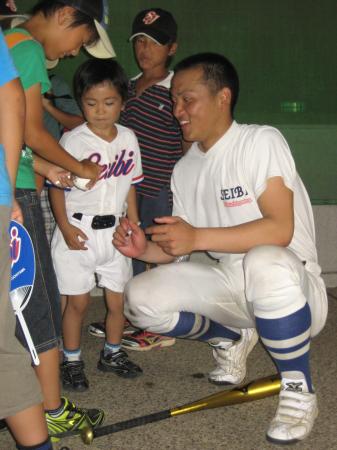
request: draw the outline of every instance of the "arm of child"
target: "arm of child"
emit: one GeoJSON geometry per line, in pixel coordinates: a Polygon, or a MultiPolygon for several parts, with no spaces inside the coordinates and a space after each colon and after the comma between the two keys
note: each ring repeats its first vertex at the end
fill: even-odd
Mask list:
{"type": "Polygon", "coordinates": [[[84,118],[82,116],[65,112],[55,106],[51,100],[42,96],[42,102],[44,110],[46,111],[56,120],[64,127],[70,130],[80,125],[84,122],[84,118]]]}
{"type": "MultiPolygon", "coordinates": [[[[11,183],[13,192],[14,192],[18,164],[23,141],[24,122],[25,112],[24,102],[25,102],[23,90],[18,79],[14,79],[0,87],[0,133],[1,139],[4,149],[6,161],[6,166],[11,183]]],[[[23,219],[21,210],[15,199],[13,199],[12,214],[12,219],[16,220],[22,223],[23,219]]]]}
{"type": "Polygon", "coordinates": [[[134,185],[131,185],[127,198],[127,216],[129,220],[130,221],[134,223],[139,224],[140,221],[139,218],[137,206],[136,189],[134,185]]]}
{"type": "Polygon", "coordinates": [[[66,210],[64,190],[56,188],[50,188],[49,196],[51,205],[57,225],[62,233],[66,243],[71,250],[87,250],[87,247],[85,247],[85,241],[89,239],[84,232],[79,228],[73,225],[69,222],[66,210]]]}
{"type": "Polygon", "coordinates": [[[73,183],[69,172],[60,167],[57,166],[34,154],[34,158],[33,167],[36,174],[48,179],[51,183],[60,187],[72,187],[73,183]]]}
{"type": "Polygon", "coordinates": [[[39,83],[35,84],[25,91],[26,103],[26,110],[25,133],[24,138],[26,143],[35,153],[53,163],[71,172],[80,177],[87,178],[93,181],[97,181],[101,170],[99,166],[87,160],[79,161],[66,152],[45,128],[43,122],[43,110],[39,83]]]}

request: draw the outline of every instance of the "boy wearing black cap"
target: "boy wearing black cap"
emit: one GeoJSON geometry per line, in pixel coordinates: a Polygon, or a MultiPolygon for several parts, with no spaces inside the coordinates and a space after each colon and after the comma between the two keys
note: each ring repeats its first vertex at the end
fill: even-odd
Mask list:
{"type": "MultiPolygon", "coordinates": [[[[6,31],[6,40],[25,92],[26,107],[24,145],[20,160],[16,185],[16,198],[23,212],[24,223],[32,238],[36,257],[36,278],[31,299],[24,312],[25,318],[40,358],[40,365],[35,368],[42,390],[47,423],[50,435],[89,426],[97,426],[103,421],[104,415],[103,411],[97,409],[85,410],[78,408],[66,398],[60,398],[58,340],[61,334],[61,311],[57,284],[44,227],[39,201],[36,190],[34,171],[46,176],[55,184],[67,183],[67,175],[71,172],[81,177],[89,178],[94,182],[98,179],[101,168],[89,161],[78,161],[67,153],[43,126],[43,116],[42,95],[51,88],[46,68],[46,58],[54,66],[58,59],[67,56],[76,56],[83,45],[94,56],[104,58],[113,57],[114,53],[107,34],[104,28],[107,18],[104,0],[40,0],[28,18],[12,16],[11,21],[16,20],[17,27],[6,31]],[[54,163],[64,169],[55,168],[54,163]]],[[[24,345],[24,339],[18,330],[18,336],[24,345]]]]}
{"type": "MultiPolygon", "coordinates": [[[[152,8],[141,11],[137,14],[133,22],[131,35],[129,39],[133,44],[134,54],[138,65],[142,72],[134,78],[130,80],[128,88],[128,99],[124,110],[121,114],[120,123],[134,131],[137,137],[141,152],[144,176],[144,180],[136,186],[139,217],[143,228],[152,225],[155,217],[171,215],[172,203],[170,188],[170,180],[174,165],[182,155],[182,142],[179,124],[173,116],[171,99],[169,91],[173,74],[168,68],[170,61],[177,49],[177,24],[171,13],[159,8],[152,8]]],[[[123,346],[131,350],[145,351],[155,347],[171,346],[175,343],[175,339],[143,331],[137,331],[131,334],[124,335],[123,346]]],[[[102,323],[92,323],[89,328],[89,332],[97,336],[104,336],[104,328],[102,323]]],[[[133,260],[133,267],[134,276],[146,271],[146,265],[143,261],[133,260]]]]}

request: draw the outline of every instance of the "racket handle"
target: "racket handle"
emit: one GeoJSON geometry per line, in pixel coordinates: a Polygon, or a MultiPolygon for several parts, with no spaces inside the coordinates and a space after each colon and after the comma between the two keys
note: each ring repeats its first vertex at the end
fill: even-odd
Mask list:
{"type": "Polygon", "coordinates": [[[15,312],[17,316],[21,326],[31,355],[34,363],[36,366],[40,364],[40,361],[35,347],[31,337],[30,333],[23,315],[21,310],[19,310],[15,312]]]}

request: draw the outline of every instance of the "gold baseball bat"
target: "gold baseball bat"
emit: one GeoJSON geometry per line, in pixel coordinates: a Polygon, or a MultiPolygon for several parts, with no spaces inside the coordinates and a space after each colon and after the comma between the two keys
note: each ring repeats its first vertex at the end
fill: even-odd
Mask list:
{"type": "Polygon", "coordinates": [[[241,387],[238,387],[231,390],[222,391],[176,408],[165,410],[152,414],[139,417],[94,429],[90,428],[85,428],[80,432],[83,443],[90,445],[95,438],[103,436],[149,423],[158,421],[172,417],[193,412],[253,401],[275,395],[279,393],[281,385],[281,381],[278,374],[255,380],[241,387]]]}

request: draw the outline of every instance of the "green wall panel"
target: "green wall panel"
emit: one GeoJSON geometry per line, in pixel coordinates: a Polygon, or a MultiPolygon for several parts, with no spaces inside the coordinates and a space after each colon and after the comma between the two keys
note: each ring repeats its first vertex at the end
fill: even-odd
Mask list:
{"type": "MultiPolygon", "coordinates": [[[[196,52],[205,51],[221,52],[230,58],[239,70],[241,89],[236,116],[240,122],[273,124],[284,130],[292,129],[290,134],[291,144],[299,170],[309,188],[312,199],[317,202],[332,198],[337,204],[337,189],[332,167],[337,167],[336,128],[332,125],[336,124],[337,72],[336,50],[337,34],[336,20],[337,14],[337,0],[239,0],[131,0],[117,1],[109,0],[111,26],[109,32],[119,60],[129,76],[135,75],[138,70],[133,58],[132,45],[127,41],[134,16],[142,9],[155,6],[169,9],[174,15],[178,23],[178,50],[175,60],[196,52]],[[301,133],[311,137],[315,144],[309,145],[311,154],[317,156],[317,163],[313,164],[305,157],[308,146],[301,133]],[[298,108],[298,112],[285,111],[284,106],[289,104],[298,108]],[[317,172],[326,174],[326,180],[322,183],[317,176],[317,172]],[[329,143],[328,149],[324,148],[327,139],[329,143]],[[322,124],[324,131],[317,131],[322,124]],[[296,129],[300,135],[296,139],[296,129]]],[[[83,53],[78,57],[62,61],[56,69],[70,84],[76,68],[87,56],[83,53]]],[[[17,0],[19,12],[26,12],[36,2],[32,0],[17,0]]]]}

